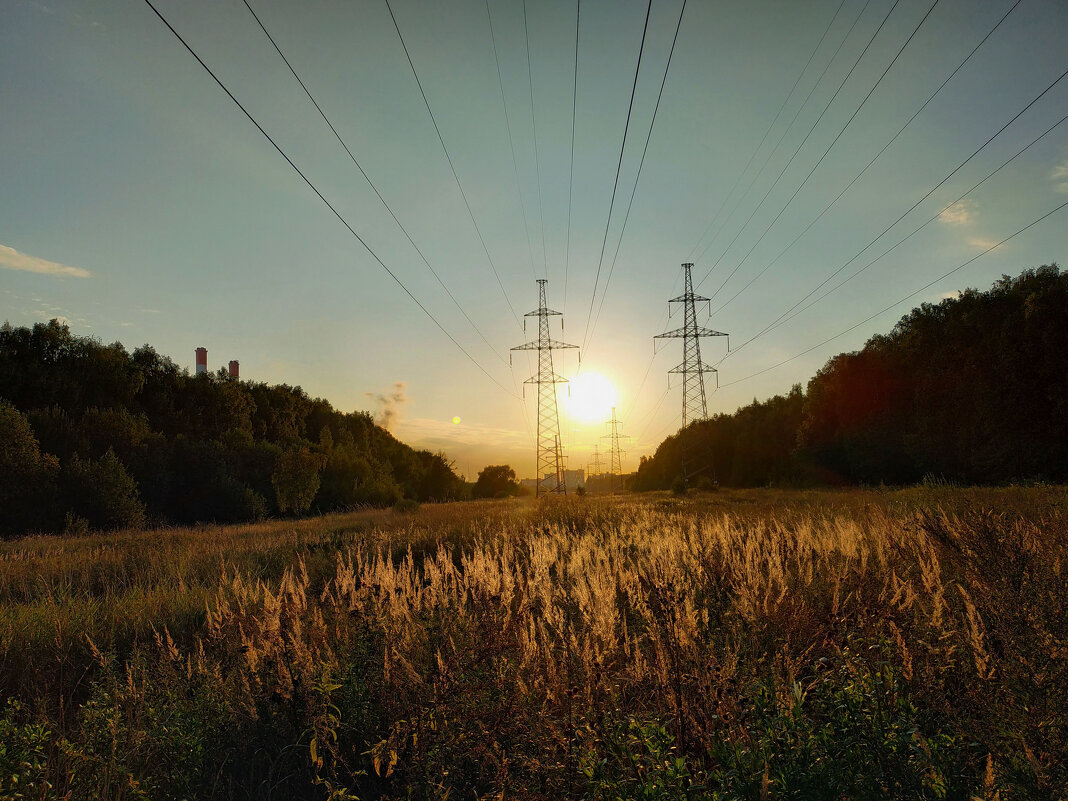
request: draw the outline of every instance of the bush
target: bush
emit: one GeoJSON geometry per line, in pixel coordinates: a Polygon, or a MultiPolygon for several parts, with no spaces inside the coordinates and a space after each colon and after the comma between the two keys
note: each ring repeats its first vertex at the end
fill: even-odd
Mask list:
{"type": "Polygon", "coordinates": [[[950,734],[925,735],[919,711],[908,698],[904,684],[896,668],[882,658],[869,666],[856,654],[845,649],[836,664],[825,660],[804,689],[799,681],[786,689],[769,680],[756,685],[747,737],[718,742],[711,753],[719,766],[711,776],[727,797],[758,798],[768,794],[775,799],[843,798],[856,799],[971,799],[970,788],[959,778],[955,782],[951,768],[960,745],[950,734]]]}
{"type": "Polygon", "coordinates": [[[47,798],[49,787],[45,774],[50,737],[49,730],[41,723],[21,723],[22,709],[18,700],[9,697],[5,707],[0,712],[0,798],[13,801],[20,799],[47,798]]]}
{"type": "Polygon", "coordinates": [[[63,473],[64,494],[68,508],[77,515],[86,519],[92,528],[109,529],[143,526],[145,519],[145,508],[139,497],[137,485],[110,449],[100,460],[83,460],[77,454],[64,466],[63,473]]]}

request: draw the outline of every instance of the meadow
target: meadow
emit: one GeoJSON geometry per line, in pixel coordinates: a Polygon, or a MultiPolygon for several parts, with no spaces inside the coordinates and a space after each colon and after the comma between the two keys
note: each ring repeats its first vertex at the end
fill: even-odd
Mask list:
{"type": "Polygon", "coordinates": [[[0,545],[0,798],[141,799],[878,799],[1068,799],[1068,490],[1062,487],[974,489],[934,486],[899,490],[797,491],[758,490],[474,502],[348,513],[304,520],[17,539],[0,545]]]}

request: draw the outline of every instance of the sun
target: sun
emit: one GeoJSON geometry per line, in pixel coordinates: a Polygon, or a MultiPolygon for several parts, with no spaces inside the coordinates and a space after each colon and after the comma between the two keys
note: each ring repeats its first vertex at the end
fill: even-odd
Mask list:
{"type": "Polygon", "coordinates": [[[618,393],[610,380],[602,374],[594,372],[583,372],[569,382],[569,392],[565,401],[567,410],[573,420],[586,423],[602,422],[610,417],[612,407],[617,405],[618,393]]]}

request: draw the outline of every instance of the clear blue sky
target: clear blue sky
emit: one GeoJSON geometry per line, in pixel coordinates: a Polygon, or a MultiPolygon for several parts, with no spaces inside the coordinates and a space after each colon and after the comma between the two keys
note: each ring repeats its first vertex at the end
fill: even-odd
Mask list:
{"type": "MultiPolygon", "coordinates": [[[[406,384],[396,436],[417,446],[444,449],[469,476],[488,463],[507,462],[532,473],[534,410],[486,378],[391,279],[298,177],[141,0],[4,0],[0,15],[0,318],[20,326],[60,316],[77,332],[135,347],[145,342],[190,367],[196,346],[207,346],[212,368],[238,358],[245,378],[298,385],[344,410],[376,410],[376,396],[406,384]]],[[[679,292],[679,263],[693,258],[701,293],[714,296],[712,325],[739,346],[841,266],[1068,69],[1068,5],[1057,0],[1024,0],[931,103],[817,224],[733,300],[861,170],[1014,3],[941,0],[794,200],[785,205],[926,13],[932,0],[901,0],[819,123],[812,127],[894,0],[689,1],[618,258],[614,255],[681,7],[675,0],[654,0],[600,281],[616,263],[602,311],[583,354],[583,373],[603,373],[614,383],[629,445],[627,468],[680,424],[680,389],[667,392],[666,371],[682,359],[678,341],[653,358],[652,335],[679,323],[665,318],[666,300],[679,292]],[[801,79],[755,158],[749,161],[800,74],[801,79]],[[825,30],[827,37],[803,75],[801,71],[825,30]],[[722,205],[714,236],[701,237],[722,205]]],[[[509,137],[484,0],[439,3],[393,0],[394,11],[505,291],[501,291],[467,213],[383,1],[249,0],[456,299],[497,351],[488,348],[420,260],[326,127],[240,0],[157,0],[160,10],[423,304],[510,393],[534,370],[524,357],[508,368],[508,349],[526,339],[514,317],[537,306],[535,277],[548,276],[550,305],[565,312],[564,341],[584,340],[647,4],[588,0],[582,3],[574,171],[570,180],[575,3],[527,0],[536,136],[535,151],[521,1],[490,0],[512,141],[509,137]]],[[[1043,263],[1068,261],[1068,210],[1059,212],[902,305],[795,360],[748,378],[848,328],[940,276],[1068,200],[1068,127],[1066,122],[910,240],[804,314],[754,341],[719,365],[722,390],[710,394],[710,412],[728,411],[807,381],[827,358],[887,329],[912,306],[1043,263]]],[[[925,221],[1068,112],[1067,77],[838,277],[845,278],[925,221]]],[[[603,427],[595,421],[570,419],[562,396],[562,427],[573,467],[583,467],[603,427]]],[[[709,340],[705,359],[718,363],[726,343],[709,340]]],[[[574,352],[559,356],[560,372],[575,377],[574,352]]]]}

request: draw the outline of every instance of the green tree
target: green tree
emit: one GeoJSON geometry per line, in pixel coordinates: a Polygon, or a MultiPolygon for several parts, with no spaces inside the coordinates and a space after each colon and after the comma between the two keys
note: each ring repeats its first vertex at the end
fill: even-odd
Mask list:
{"type": "Polygon", "coordinates": [[[87,520],[92,528],[109,529],[143,526],[145,519],[145,508],[140,498],[136,483],[113,452],[109,450],[98,460],[82,459],[76,454],[63,468],[62,478],[67,508],[75,514],[87,520]]]}
{"type": "Polygon", "coordinates": [[[275,490],[277,508],[280,512],[300,514],[308,510],[319,489],[321,472],[325,463],[322,455],[314,453],[307,447],[297,447],[288,449],[282,453],[277,462],[272,477],[272,483],[275,490]]]}
{"type": "Polygon", "coordinates": [[[514,469],[507,465],[486,466],[479,474],[474,489],[474,496],[480,498],[500,498],[514,496],[517,492],[519,487],[514,469]]]}
{"type": "Polygon", "coordinates": [[[9,403],[0,398],[0,534],[16,534],[50,522],[46,520],[59,463],[54,456],[40,453],[38,442],[25,416],[9,403]]]}

